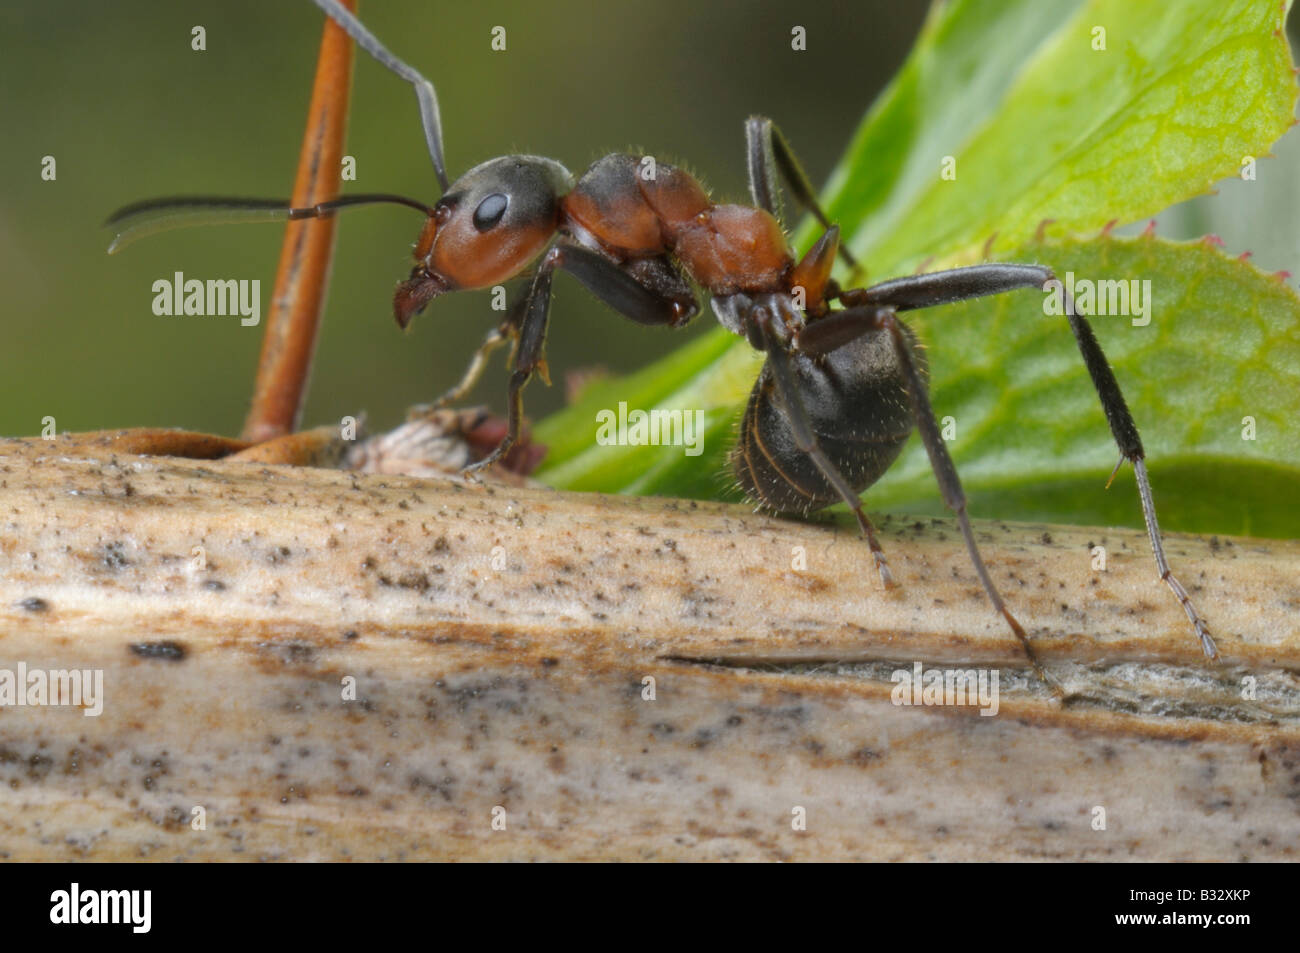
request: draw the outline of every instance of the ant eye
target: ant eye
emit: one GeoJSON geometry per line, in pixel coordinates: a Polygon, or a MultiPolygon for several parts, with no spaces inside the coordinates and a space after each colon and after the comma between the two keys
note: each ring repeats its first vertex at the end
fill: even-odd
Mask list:
{"type": "Polygon", "coordinates": [[[485,198],[478,206],[473,215],[473,224],[478,231],[485,232],[498,224],[504,215],[508,205],[509,200],[507,195],[500,193],[493,193],[485,198]]]}

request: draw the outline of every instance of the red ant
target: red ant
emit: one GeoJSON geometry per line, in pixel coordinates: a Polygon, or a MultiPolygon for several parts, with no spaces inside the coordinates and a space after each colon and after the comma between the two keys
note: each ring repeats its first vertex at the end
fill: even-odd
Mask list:
{"type": "MultiPolygon", "coordinates": [[[[454,401],[477,381],[491,351],[509,340],[514,346],[506,435],[492,452],[464,472],[485,468],[505,454],[520,436],[523,388],[545,366],[543,354],[553,273],[563,268],[616,312],[642,325],[684,326],[700,309],[692,282],[706,291],[718,321],[767,358],[748,400],[732,465],[745,495],[772,511],[805,514],[842,501],[852,510],[873,554],[882,585],[892,585],[888,563],[858,496],[895,461],[915,426],[919,430],[946,504],[955,513],[973,565],[990,600],[1019,640],[1036,672],[1048,683],[1024,630],[1005,605],[982,560],[969,524],[964,493],[929,402],[927,366],[899,312],[1044,285],[1056,276],[1040,264],[985,264],[890,280],[862,289],[842,289],[830,276],[836,255],[856,271],[856,262],[817,202],[813,187],[783,136],[770,120],[755,116],[745,124],[752,205],[717,205],[689,173],[651,158],[616,153],[598,160],[577,180],[555,160],[523,154],[490,159],[450,183],[445,170],[438,105],[433,84],[392,54],[355,16],[334,0],[312,0],[368,53],[415,88],[430,156],[444,195],[433,207],[395,195],[360,195],[295,209],[283,202],[196,198],[150,200],[118,211],[109,224],[137,220],[120,236],[153,230],[177,213],[216,209],[293,219],[324,216],[351,205],[396,201],[428,215],[415,247],[416,266],[394,296],[394,314],[402,328],[438,294],[494,286],[524,272],[541,256],[527,292],[479,348],[463,380],[437,403],[454,401]],[[806,255],[796,262],[776,214],[778,173],[826,231],[806,255]]],[[[1183,607],[1208,657],[1217,657],[1214,641],[1166,561],[1138,430],[1090,325],[1069,301],[1065,311],[1122,457],[1133,464],[1157,569],[1183,607]]]]}

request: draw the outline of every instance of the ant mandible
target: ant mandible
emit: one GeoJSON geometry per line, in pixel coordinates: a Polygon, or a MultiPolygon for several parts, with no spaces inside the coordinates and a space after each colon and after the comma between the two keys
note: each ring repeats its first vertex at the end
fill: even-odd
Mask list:
{"type": "MultiPolygon", "coordinates": [[[[692,282],[705,290],[718,321],[766,356],[749,398],[731,463],[747,498],[774,512],[806,514],[840,501],[848,505],[868,543],[883,586],[893,585],[887,561],[858,495],[889,469],[915,427],[919,431],[946,504],[954,512],[976,573],[993,606],[1016,635],[1039,677],[1059,690],[1038,662],[1027,635],[1001,598],[975,543],[960,480],[941,435],[927,393],[928,367],[901,312],[1022,289],[1042,288],[1056,277],[1048,267],[1025,264],[984,264],[889,280],[866,288],[841,289],[830,275],[837,254],[851,268],[858,266],[818,203],[811,183],[779,130],[767,118],[753,117],[745,125],[752,206],[714,204],[700,183],[683,170],[642,157],[617,153],[598,160],[577,181],[559,161],[525,154],[484,161],[451,184],[445,170],[438,104],[433,84],[393,54],[338,0],[312,0],[371,56],[414,87],[430,155],[443,195],[433,207],[395,195],[357,195],[298,209],[281,202],[200,198],[151,200],[126,207],[109,224],[142,220],[125,231],[155,231],[157,214],[207,208],[240,209],[295,219],[325,216],[348,206],[390,201],[417,208],[428,216],[414,249],[416,266],[394,295],[394,315],[402,328],[438,294],[495,286],[538,263],[527,292],[479,347],[463,379],[436,403],[455,401],[475,384],[493,350],[508,341],[514,345],[506,435],[496,449],[464,472],[485,468],[502,457],[520,436],[523,388],[545,366],[543,354],[553,273],[562,268],[615,311],[639,324],[682,327],[700,310],[692,282]],[[777,217],[777,174],[826,231],[804,257],[796,262],[777,217]]],[[[1178,598],[1208,657],[1218,657],[1207,627],[1167,564],[1138,431],[1092,328],[1067,297],[1066,314],[1122,458],[1133,463],[1144,517],[1160,576],[1178,598]]]]}

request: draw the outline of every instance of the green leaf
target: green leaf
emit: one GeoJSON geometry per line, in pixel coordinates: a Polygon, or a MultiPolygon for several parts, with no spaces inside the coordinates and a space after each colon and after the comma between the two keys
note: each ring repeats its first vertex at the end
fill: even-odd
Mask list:
{"type": "MultiPolygon", "coordinates": [[[[1274,145],[1271,154],[1259,156],[1253,168],[1248,164],[1240,176],[1227,179],[1217,185],[1213,194],[1197,197],[1175,205],[1156,216],[1157,233],[1169,239],[1188,239],[1210,234],[1218,235],[1232,251],[1250,251],[1257,266],[1269,270],[1284,269],[1295,270],[1300,260],[1300,230],[1295,226],[1300,216],[1300,135],[1290,133],[1274,145]]],[[[1136,234],[1149,223],[1141,221],[1115,232],[1136,234]]],[[[1292,54],[1296,55],[1296,42],[1292,40],[1292,54]]]]}
{"type": "MultiPolygon", "coordinates": [[[[1129,0],[1093,0],[1065,23],[1023,68],[994,119],[965,144],[950,140],[948,149],[912,155],[909,160],[932,170],[927,189],[896,220],[876,220],[854,229],[846,212],[836,212],[870,267],[908,271],[927,258],[972,257],[995,234],[994,252],[1014,247],[1031,237],[1043,219],[1052,219],[1061,234],[1094,232],[1109,222],[1130,222],[1156,213],[1174,203],[1211,190],[1214,181],[1240,173],[1242,157],[1263,155],[1292,125],[1297,91],[1279,3],[1268,0],[1184,0],[1178,3],[1134,3],[1129,0]],[[956,159],[956,179],[943,181],[938,173],[944,154],[956,159]],[[1092,49],[1094,30],[1105,30],[1105,51],[1092,49]]],[[[850,152],[846,174],[851,179],[888,146],[876,140],[850,152]]]]}
{"type": "MultiPolygon", "coordinates": [[[[1169,5],[1096,1],[1080,6],[1060,0],[992,4],[957,1],[936,7],[905,67],[869,113],[827,190],[827,205],[875,279],[906,272],[932,255],[945,265],[973,260],[994,233],[998,260],[1039,261],[1087,278],[1150,280],[1156,309],[1147,328],[1101,317],[1097,329],[1144,435],[1163,523],[1170,529],[1300,536],[1300,519],[1271,491],[1257,498],[1224,491],[1234,485],[1282,488],[1295,474],[1300,434],[1300,356],[1297,297],[1278,280],[1202,245],[1176,245],[1152,239],[1036,240],[1042,219],[1056,220],[1048,235],[1072,236],[1116,220],[1128,222],[1205,191],[1214,179],[1238,172],[1243,155],[1262,155],[1290,125],[1297,90],[1281,26],[1284,10],[1271,0],[1191,0],[1169,5]],[[939,178],[944,155],[956,157],[956,180],[939,178]],[[1256,418],[1257,440],[1242,441],[1242,417],[1256,418]],[[1106,51],[1090,48],[1096,25],[1106,28],[1106,51]]],[[[1116,453],[1064,319],[1043,316],[1041,294],[1025,292],[908,316],[929,342],[935,410],[959,421],[953,451],[977,516],[1136,525],[1140,518],[1130,480],[1100,491],[1116,453]]],[[[539,425],[538,438],[552,448],[540,478],[564,488],[725,498],[731,433],[762,358],[720,329],[630,378],[594,387],[573,406],[539,425]],[[632,408],[703,409],[707,421],[703,456],[687,458],[680,447],[597,446],[594,414],[623,400],[632,408]]],[[[866,498],[871,508],[942,513],[924,455],[915,444],[866,498]]],[[[800,248],[817,233],[805,226],[800,248]]]]}
{"type": "MultiPolygon", "coordinates": [[[[1023,66],[1081,6],[1079,0],[1014,0],[998,3],[960,1],[934,4],[909,59],[867,114],[825,189],[823,205],[873,271],[886,263],[871,259],[870,251],[885,243],[894,248],[893,233],[908,219],[923,197],[950,183],[939,180],[940,162],[944,155],[959,155],[962,145],[995,115],[1023,66]]],[[[799,233],[798,245],[805,248],[818,234],[810,220],[799,233]]],[[[965,173],[965,156],[961,156],[961,172],[965,173]]]]}

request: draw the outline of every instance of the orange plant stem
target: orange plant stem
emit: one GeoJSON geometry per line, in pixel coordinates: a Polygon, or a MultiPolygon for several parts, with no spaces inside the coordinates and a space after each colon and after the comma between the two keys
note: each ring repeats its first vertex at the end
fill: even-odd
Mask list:
{"type": "MultiPolygon", "coordinates": [[[[327,286],[334,245],[335,219],[331,217],[290,222],[287,226],[265,331],[252,403],[242,437],[256,443],[290,433],[296,428],[301,411],[327,286]]],[[[340,27],[326,19],[292,201],[295,207],[309,206],[337,197],[346,129],[354,44],[340,27]]],[[[345,6],[355,11],[357,0],[345,0],[345,6]]]]}

